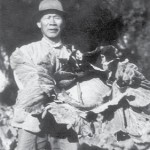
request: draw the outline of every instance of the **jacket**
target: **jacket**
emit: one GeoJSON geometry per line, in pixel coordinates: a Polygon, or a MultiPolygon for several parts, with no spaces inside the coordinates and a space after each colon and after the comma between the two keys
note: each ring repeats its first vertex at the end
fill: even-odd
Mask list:
{"type": "Polygon", "coordinates": [[[31,108],[38,107],[43,107],[44,101],[46,99],[51,97],[51,92],[54,88],[55,86],[55,82],[52,77],[53,76],[49,76],[51,82],[46,86],[42,86],[40,73],[44,73],[47,74],[46,70],[44,70],[44,68],[40,66],[40,63],[46,58],[44,57],[51,56],[49,57],[49,61],[51,68],[51,75],[56,71],[60,70],[62,65],[59,60],[62,58],[68,60],[71,53],[71,50],[65,45],[60,42],[55,45],[51,45],[44,37],[42,40],[28,44],[16,49],[13,53],[10,58],[11,68],[13,69],[15,80],[18,86],[18,94],[15,106],[14,107],[14,117],[12,121],[12,126],[19,128],[20,128],[33,132],[39,132],[40,130],[39,126],[40,124],[39,120],[35,117],[32,116],[33,113],[34,112],[24,108],[26,107],[24,106],[28,106],[28,102],[31,107],[31,108]]]}

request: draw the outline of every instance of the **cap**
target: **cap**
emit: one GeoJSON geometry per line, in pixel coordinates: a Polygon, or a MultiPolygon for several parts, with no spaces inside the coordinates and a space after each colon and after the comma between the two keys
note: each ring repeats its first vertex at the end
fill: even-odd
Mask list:
{"type": "Polygon", "coordinates": [[[62,4],[60,0],[42,0],[39,5],[39,7],[38,11],[34,16],[34,17],[36,20],[36,21],[41,18],[44,14],[49,13],[56,13],[62,16],[65,16],[66,12],[65,12],[62,4]]]}

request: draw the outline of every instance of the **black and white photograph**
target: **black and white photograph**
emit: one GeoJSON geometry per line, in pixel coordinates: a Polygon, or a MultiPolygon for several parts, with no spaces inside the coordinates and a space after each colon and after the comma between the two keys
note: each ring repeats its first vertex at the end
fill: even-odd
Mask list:
{"type": "Polygon", "coordinates": [[[0,150],[150,150],[150,8],[150,0],[0,0],[0,150]]]}

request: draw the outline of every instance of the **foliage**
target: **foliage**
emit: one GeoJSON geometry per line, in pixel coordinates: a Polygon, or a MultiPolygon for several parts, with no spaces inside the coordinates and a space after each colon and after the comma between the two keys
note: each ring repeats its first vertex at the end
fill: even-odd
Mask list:
{"type": "MultiPolygon", "coordinates": [[[[120,56],[123,60],[126,56],[133,62],[137,64],[147,78],[150,79],[150,58],[149,60],[150,54],[149,48],[150,48],[149,40],[150,42],[150,11],[149,9],[150,1],[146,0],[91,0],[69,0],[63,0],[66,9],[70,14],[70,16],[74,15],[73,19],[71,16],[67,21],[69,23],[64,34],[66,42],[74,43],[79,48],[83,51],[90,51],[94,49],[98,45],[114,44],[115,46],[119,48],[120,56]]],[[[9,67],[9,63],[8,56],[14,51],[15,47],[37,40],[41,37],[36,27],[33,22],[32,14],[34,14],[37,7],[37,5],[40,0],[1,0],[0,3],[0,56],[1,86],[0,101],[4,104],[7,100],[7,104],[12,105],[15,101],[17,87],[14,83],[13,77],[9,67]]],[[[16,134],[13,130],[9,125],[9,121],[11,118],[12,107],[5,107],[0,109],[0,113],[2,117],[3,116],[0,122],[0,132],[5,130],[5,136],[2,138],[3,134],[0,134],[0,149],[10,149],[3,146],[8,146],[16,140],[16,134]],[[10,143],[2,145],[4,139],[10,143]],[[8,135],[13,135],[14,137],[8,135]]],[[[104,137],[104,143],[103,147],[110,149],[139,149],[143,146],[140,142],[136,147],[131,140],[120,143],[112,141],[108,142],[109,140],[105,139],[106,133],[104,137]],[[130,148],[127,148],[129,144],[130,148]]],[[[143,135],[143,139],[149,139],[149,131],[144,131],[147,132],[143,135]]],[[[149,146],[149,142],[145,141],[145,145],[149,146]]]]}
{"type": "Polygon", "coordinates": [[[11,126],[10,127],[10,122],[13,116],[13,111],[12,107],[2,106],[0,106],[0,149],[3,150],[14,150],[15,146],[16,148],[17,136],[17,130],[11,126]]]}

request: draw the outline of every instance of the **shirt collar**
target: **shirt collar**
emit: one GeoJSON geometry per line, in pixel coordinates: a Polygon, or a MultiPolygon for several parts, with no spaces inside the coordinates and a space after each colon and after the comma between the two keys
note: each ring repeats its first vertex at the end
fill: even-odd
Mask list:
{"type": "Polygon", "coordinates": [[[63,46],[61,45],[63,45],[61,40],[57,43],[53,45],[53,44],[50,43],[47,39],[43,37],[42,40],[43,42],[47,44],[51,47],[55,48],[59,48],[63,46]]]}

